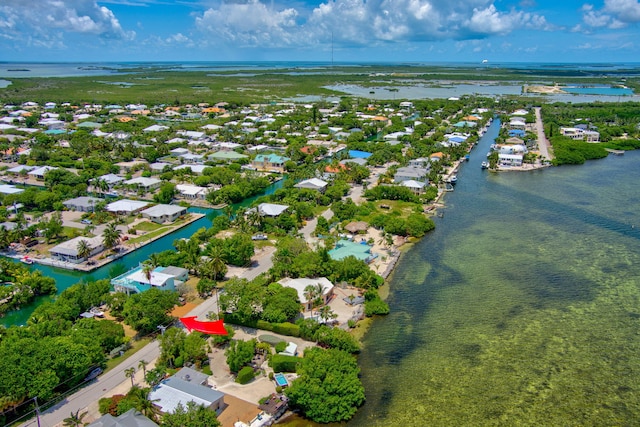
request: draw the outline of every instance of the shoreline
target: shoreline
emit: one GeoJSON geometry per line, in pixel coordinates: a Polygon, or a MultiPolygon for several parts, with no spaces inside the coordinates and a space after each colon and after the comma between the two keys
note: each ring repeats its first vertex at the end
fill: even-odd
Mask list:
{"type": "Polygon", "coordinates": [[[33,263],[68,270],[89,273],[120,259],[129,254],[157,240],[183,228],[201,219],[206,216],[206,214],[190,212],[189,217],[182,223],[176,226],[171,226],[171,228],[143,242],[135,243],[132,247],[126,243],[120,244],[122,249],[115,254],[112,254],[101,259],[96,259],[94,264],[88,266],[86,261],[77,264],[65,261],[56,260],[49,257],[33,257],[23,254],[8,254],[6,251],[0,252],[0,256],[2,256],[20,261],[27,256],[33,263]]]}

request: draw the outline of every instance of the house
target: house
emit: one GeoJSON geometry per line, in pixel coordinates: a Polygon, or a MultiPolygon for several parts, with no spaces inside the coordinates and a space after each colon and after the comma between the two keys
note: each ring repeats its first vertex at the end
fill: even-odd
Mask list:
{"type": "Polygon", "coordinates": [[[118,184],[124,181],[126,179],[122,177],[114,174],[106,174],[91,180],[92,185],[96,185],[98,182],[102,181],[106,182],[106,183],[110,190],[113,186],[118,184]]]}
{"type": "Polygon", "coordinates": [[[267,203],[260,203],[257,208],[248,209],[247,214],[257,209],[260,215],[263,216],[277,217],[290,207],[287,205],[283,205],[267,203]]]}
{"type": "Polygon", "coordinates": [[[150,191],[159,188],[162,182],[160,179],[149,177],[137,177],[124,182],[125,185],[132,186],[136,187],[145,191],[150,191]]]}
{"type": "Polygon", "coordinates": [[[498,153],[498,163],[502,166],[521,166],[523,161],[523,156],[520,154],[508,154],[498,153]]]}
{"type": "Polygon", "coordinates": [[[143,209],[150,204],[149,202],[132,200],[128,199],[123,199],[108,204],[106,207],[106,211],[118,214],[131,215],[143,209]]]}
{"type": "Polygon", "coordinates": [[[248,158],[248,156],[243,154],[238,153],[234,151],[230,151],[222,150],[224,151],[219,151],[212,154],[208,156],[208,161],[231,162],[248,158]]]}
{"type": "Polygon", "coordinates": [[[174,376],[163,381],[152,390],[148,398],[157,405],[163,413],[174,413],[179,403],[185,408],[188,402],[193,401],[198,405],[202,405],[209,409],[219,413],[225,408],[224,397],[224,393],[204,386],[185,381],[174,376]]]}
{"type": "Polygon", "coordinates": [[[321,286],[322,288],[321,304],[324,305],[330,301],[334,294],[334,286],[326,277],[322,277],[318,278],[284,278],[278,281],[278,283],[285,287],[295,289],[298,294],[298,297],[301,303],[305,308],[305,310],[311,310],[314,301],[309,301],[306,295],[306,290],[308,286],[311,286],[317,288],[321,286]]]}
{"type": "Polygon", "coordinates": [[[30,176],[34,178],[37,180],[44,180],[44,177],[47,172],[51,170],[57,169],[56,167],[48,166],[43,166],[32,170],[26,173],[30,176]]]}
{"type": "Polygon", "coordinates": [[[21,188],[18,188],[14,185],[4,184],[0,184],[0,194],[8,195],[11,194],[19,194],[25,191],[21,188]]]}
{"type": "Polygon", "coordinates": [[[201,164],[185,164],[174,167],[173,170],[188,169],[194,174],[199,175],[201,175],[203,172],[208,166],[201,164]]]}
{"type": "Polygon", "coordinates": [[[189,153],[184,153],[179,155],[179,158],[183,163],[188,164],[200,164],[204,163],[205,159],[204,160],[204,155],[196,154],[188,152],[189,153]]]}
{"type": "Polygon", "coordinates": [[[258,170],[264,171],[277,172],[284,172],[284,166],[286,162],[290,160],[289,158],[275,154],[258,154],[251,163],[254,168],[258,170]]]}
{"type": "Polygon", "coordinates": [[[155,124],[157,125],[152,125],[144,129],[143,128],[143,132],[156,132],[168,130],[170,128],[167,126],[159,125],[155,124]]]}
{"type": "Polygon", "coordinates": [[[599,141],[600,134],[596,131],[583,129],[578,127],[560,127],[560,133],[565,136],[574,140],[582,140],[586,142],[594,143],[599,141]]]}
{"type": "Polygon", "coordinates": [[[158,427],[158,424],[157,424],[139,412],[134,407],[126,412],[116,417],[114,417],[108,413],[99,418],[95,421],[88,425],[88,427],[158,427]]]}
{"type": "Polygon", "coordinates": [[[176,184],[176,189],[181,197],[185,199],[199,200],[203,200],[206,198],[206,194],[209,192],[209,188],[192,185],[184,184],[176,184]]]}
{"type": "Polygon", "coordinates": [[[95,210],[95,206],[103,200],[99,198],[83,196],[72,199],[67,200],[62,203],[66,208],[73,211],[86,212],[92,212],[95,210]]]}
{"type": "Polygon", "coordinates": [[[413,192],[416,194],[420,194],[424,193],[426,187],[426,183],[424,182],[413,180],[409,179],[411,180],[406,180],[401,182],[401,185],[408,188],[413,192]]]}
{"type": "Polygon", "coordinates": [[[427,176],[430,170],[426,168],[416,167],[402,167],[397,169],[396,173],[394,176],[394,182],[398,183],[409,180],[422,181],[427,181],[427,176]]]}
{"type": "Polygon", "coordinates": [[[81,241],[86,241],[91,251],[89,257],[96,255],[104,250],[103,239],[102,235],[90,238],[81,236],[79,236],[48,249],[52,259],[66,262],[79,263],[85,261],[86,257],[81,257],[78,253],[78,247],[81,241]]]}
{"type": "Polygon", "coordinates": [[[203,385],[207,385],[208,375],[188,367],[183,367],[177,372],[172,376],[186,382],[189,382],[194,384],[203,385]]]}
{"type": "Polygon", "coordinates": [[[435,152],[437,153],[432,153],[429,157],[430,162],[439,161],[441,161],[444,155],[442,152],[435,152]]]}
{"type": "Polygon", "coordinates": [[[144,218],[147,218],[156,223],[161,224],[168,222],[173,222],[179,218],[187,213],[187,208],[182,206],[174,205],[160,204],[144,210],[141,213],[144,218]]]}
{"type": "Polygon", "coordinates": [[[176,287],[183,284],[185,280],[179,280],[178,277],[184,278],[183,269],[179,269],[178,276],[175,276],[176,272],[172,270],[166,270],[171,267],[158,267],[151,271],[147,274],[140,265],[132,270],[112,279],[111,283],[115,290],[127,293],[140,293],[152,288],[156,288],[162,290],[169,290],[174,291],[176,287]]]}
{"type": "Polygon", "coordinates": [[[526,127],[526,121],[524,117],[511,117],[510,120],[509,125],[509,129],[514,130],[514,129],[518,130],[522,130],[524,131],[526,127]]]}
{"type": "Polygon", "coordinates": [[[295,188],[300,188],[316,190],[322,192],[324,192],[328,184],[327,182],[318,178],[312,178],[300,182],[294,185],[295,188]]]}
{"type": "Polygon", "coordinates": [[[420,157],[422,158],[418,158],[409,160],[409,167],[418,167],[428,169],[430,168],[430,159],[425,157],[420,157]]]}

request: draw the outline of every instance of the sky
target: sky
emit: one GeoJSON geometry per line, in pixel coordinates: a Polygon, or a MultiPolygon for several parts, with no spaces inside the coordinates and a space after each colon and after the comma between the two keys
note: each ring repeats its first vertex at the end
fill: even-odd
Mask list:
{"type": "Polygon", "coordinates": [[[101,0],[0,0],[0,61],[35,62],[285,61],[348,62],[499,62],[640,62],[640,0],[603,0],[588,2],[577,0],[101,0]]]}

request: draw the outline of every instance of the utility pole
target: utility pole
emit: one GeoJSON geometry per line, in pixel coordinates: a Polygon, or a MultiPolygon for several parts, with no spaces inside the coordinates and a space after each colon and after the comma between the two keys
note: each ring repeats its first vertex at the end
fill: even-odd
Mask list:
{"type": "Polygon", "coordinates": [[[40,413],[39,412],[39,408],[37,399],[37,395],[34,399],[35,403],[35,410],[37,422],[38,427],[41,427],[40,423],[40,419],[39,417],[40,413]]]}

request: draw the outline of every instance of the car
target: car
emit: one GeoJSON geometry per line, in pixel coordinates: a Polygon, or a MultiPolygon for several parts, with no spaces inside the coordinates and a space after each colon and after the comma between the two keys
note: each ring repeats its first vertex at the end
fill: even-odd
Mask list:
{"type": "Polygon", "coordinates": [[[256,234],[252,236],[252,240],[266,240],[268,239],[267,235],[263,234],[256,234]]]}
{"type": "Polygon", "coordinates": [[[84,381],[90,381],[98,377],[103,371],[103,369],[99,367],[98,367],[94,369],[85,377],[84,381]]]}
{"type": "Polygon", "coordinates": [[[92,224],[92,221],[88,219],[82,219],[81,222],[83,224],[92,224]]]}

